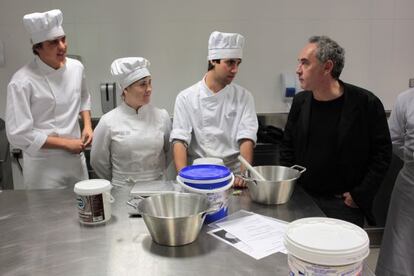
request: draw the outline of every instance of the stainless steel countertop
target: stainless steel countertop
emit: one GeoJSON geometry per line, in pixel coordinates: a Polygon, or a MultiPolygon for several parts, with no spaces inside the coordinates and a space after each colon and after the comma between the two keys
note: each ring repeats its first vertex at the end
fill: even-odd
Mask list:
{"type": "MultiPolygon", "coordinates": [[[[116,201],[113,205],[112,218],[107,224],[96,226],[83,226],[78,221],[76,198],[73,190],[18,191],[0,191],[0,275],[145,275],[288,275],[287,255],[277,253],[260,260],[256,260],[205,233],[212,229],[205,225],[197,240],[189,245],[178,247],[160,246],[152,241],[142,218],[128,216],[129,207],[125,203],[129,196],[129,188],[113,188],[112,193],[116,201]]],[[[231,196],[229,212],[232,213],[242,209],[288,221],[310,216],[323,216],[322,212],[304,192],[297,187],[290,201],[285,205],[269,206],[256,204],[251,201],[247,191],[243,191],[242,196],[231,196]]],[[[365,265],[363,275],[374,275],[365,265]]]]}

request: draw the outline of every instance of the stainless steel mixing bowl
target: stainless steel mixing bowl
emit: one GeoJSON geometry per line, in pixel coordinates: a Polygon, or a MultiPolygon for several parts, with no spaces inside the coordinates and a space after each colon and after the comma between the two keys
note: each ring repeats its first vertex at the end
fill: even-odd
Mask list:
{"type": "Polygon", "coordinates": [[[259,203],[268,204],[284,204],[289,200],[293,192],[296,181],[305,170],[307,169],[299,165],[295,165],[291,167],[277,166],[261,166],[253,167],[267,180],[263,181],[251,177],[249,172],[247,172],[247,177],[243,177],[247,182],[247,184],[252,200],[259,203]]]}
{"type": "Polygon", "coordinates": [[[158,244],[170,246],[178,246],[191,243],[196,240],[203,225],[204,220],[207,213],[216,211],[218,208],[211,208],[207,196],[201,194],[179,193],[168,193],[151,196],[141,200],[137,205],[137,210],[142,216],[153,240],[158,244]]]}

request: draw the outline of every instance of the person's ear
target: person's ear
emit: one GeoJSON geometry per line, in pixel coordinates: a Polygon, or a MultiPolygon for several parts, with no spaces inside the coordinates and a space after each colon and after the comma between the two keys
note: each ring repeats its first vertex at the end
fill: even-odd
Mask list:
{"type": "Polygon", "coordinates": [[[332,60],[328,60],[326,63],[325,61],[324,70],[326,74],[331,74],[331,73],[333,69],[334,64],[332,60]]]}

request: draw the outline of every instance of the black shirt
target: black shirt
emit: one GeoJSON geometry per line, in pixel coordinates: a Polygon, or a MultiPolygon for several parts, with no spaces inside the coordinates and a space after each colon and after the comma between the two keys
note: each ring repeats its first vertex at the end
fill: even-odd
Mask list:
{"type": "Polygon", "coordinates": [[[304,188],[311,194],[326,195],[332,195],[341,193],[342,187],[341,180],[337,179],[338,175],[336,171],[337,167],[336,156],[337,158],[338,126],[344,101],[343,95],[338,98],[330,101],[318,101],[313,98],[312,100],[309,124],[308,141],[305,154],[304,165],[308,170],[300,177],[299,181],[304,188]]]}

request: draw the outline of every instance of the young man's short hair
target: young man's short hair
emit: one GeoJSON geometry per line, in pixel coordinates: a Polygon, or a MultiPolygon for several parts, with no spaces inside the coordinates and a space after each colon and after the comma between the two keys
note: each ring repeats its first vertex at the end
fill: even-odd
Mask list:
{"type": "MultiPolygon", "coordinates": [[[[208,71],[212,70],[215,66],[209,61],[208,62],[208,71]]],[[[220,63],[220,59],[216,59],[211,61],[214,61],[212,62],[220,63]]]]}

